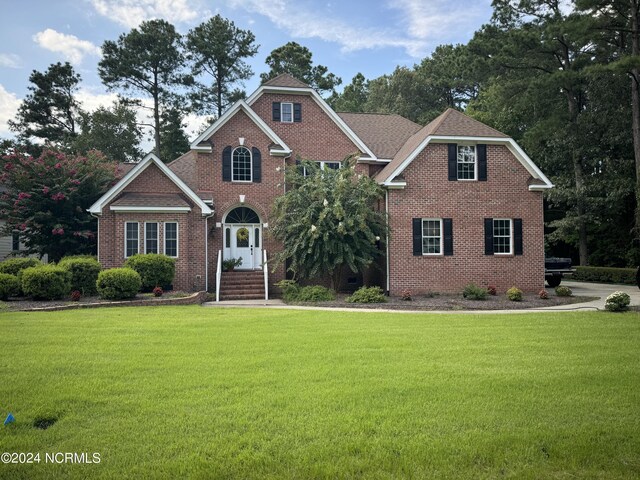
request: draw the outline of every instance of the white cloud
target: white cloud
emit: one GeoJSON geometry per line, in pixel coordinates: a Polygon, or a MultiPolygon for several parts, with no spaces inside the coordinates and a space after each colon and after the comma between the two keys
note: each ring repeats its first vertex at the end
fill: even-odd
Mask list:
{"type": "Polygon", "coordinates": [[[21,102],[16,96],[16,95],[7,91],[1,83],[0,86],[0,135],[4,136],[8,135],[13,136],[13,132],[10,132],[7,121],[14,119],[21,102]]]}
{"type": "Polygon", "coordinates": [[[137,27],[142,21],[160,18],[164,19],[171,23],[181,23],[194,21],[202,16],[202,12],[196,9],[191,6],[189,0],[91,0],[93,6],[98,13],[126,27],[131,28],[137,27]]]}
{"type": "Polygon", "coordinates": [[[399,11],[399,24],[393,24],[393,15],[388,16],[388,25],[383,28],[362,25],[350,19],[344,20],[320,12],[317,8],[311,10],[299,1],[289,0],[228,0],[232,7],[239,8],[265,16],[274,24],[295,38],[318,38],[325,41],[339,43],[343,52],[389,47],[403,48],[412,58],[421,58],[429,54],[434,46],[460,37],[461,33],[474,31],[486,16],[486,2],[470,7],[466,3],[456,4],[448,0],[393,0],[387,5],[389,9],[399,11]]]}
{"type": "Polygon", "coordinates": [[[12,54],[0,53],[0,67],[12,68],[17,69],[22,67],[22,62],[20,57],[16,54],[12,54]]]}
{"type": "Polygon", "coordinates": [[[80,64],[85,55],[100,55],[101,51],[99,47],[88,41],[82,40],[75,36],[61,33],[49,28],[34,35],[33,39],[38,45],[47,50],[60,53],[73,64],[80,64]]]}

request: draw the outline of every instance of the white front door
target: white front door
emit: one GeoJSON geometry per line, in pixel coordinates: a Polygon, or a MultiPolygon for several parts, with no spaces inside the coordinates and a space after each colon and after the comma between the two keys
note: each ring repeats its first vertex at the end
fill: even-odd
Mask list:
{"type": "Polygon", "coordinates": [[[230,228],[230,237],[226,237],[230,241],[229,250],[231,258],[242,258],[242,263],[237,269],[251,269],[260,268],[261,264],[261,229],[259,224],[234,224],[227,227],[230,228]]]}

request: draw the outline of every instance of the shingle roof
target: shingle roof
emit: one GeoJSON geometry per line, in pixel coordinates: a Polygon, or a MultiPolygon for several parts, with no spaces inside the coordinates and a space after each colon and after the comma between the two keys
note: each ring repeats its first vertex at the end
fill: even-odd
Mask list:
{"type": "Polygon", "coordinates": [[[262,85],[265,86],[272,86],[294,88],[309,88],[309,86],[303,82],[286,73],[283,73],[269,80],[262,85]]]}
{"type": "Polygon", "coordinates": [[[192,190],[196,192],[198,188],[196,161],[196,151],[190,150],[171,162],[167,164],[168,168],[174,173],[192,190]]]}
{"type": "Polygon", "coordinates": [[[392,160],[375,178],[380,182],[384,182],[418,147],[428,136],[449,136],[482,137],[509,138],[508,136],[456,110],[449,108],[439,116],[408,139],[392,160]]]}
{"type": "Polygon", "coordinates": [[[378,158],[385,159],[392,159],[405,142],[414,134],[421,129],[421,126],[401,116],[394,114],[356,113],[339,113],[340,117],[372,151],[378,158]]]}
{"type": "Polygon", "coordinates": [[[179,194],[153,194],[128,192],[123,194],[120,198],[112,203],[112,206],[143,207],[190,207],[189,203],[179,194]]]}

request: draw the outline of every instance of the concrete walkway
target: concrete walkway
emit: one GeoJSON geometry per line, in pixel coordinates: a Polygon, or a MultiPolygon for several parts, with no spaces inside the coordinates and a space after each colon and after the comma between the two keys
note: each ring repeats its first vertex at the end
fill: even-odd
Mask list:
{"type": "Polygon", "coordinates": [[[509,310],[446,310],[442,311],[418,310],[402,310],[378,308],[359,308],[337,307],[305,306],[287,305],[281,299],[259,300],[209,302],[202,304],[207,307],[273,308],[278,309],[313,310],[322,310],[377,313],[383,312],[390,313],[419,313],[476,314],[498,314],[569,311],[590,311],[604,310],[605,301],[607,296],[616,291],[622,291],[628,293],[631,298],[631,306],[640,306],[640,290],[637,286],[575,282],[563,280],[562,285],[570,287],[576,296],[598,297],[597,300],[579,303],[540,308],[509,310]]]}

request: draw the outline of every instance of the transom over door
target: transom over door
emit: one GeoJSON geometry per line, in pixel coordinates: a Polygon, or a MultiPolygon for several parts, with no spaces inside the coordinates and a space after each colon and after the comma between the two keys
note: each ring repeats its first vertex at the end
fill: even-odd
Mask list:
{"type": "Polygon", "coordinates": [[[261,267],[262,261],[262,226],[256,213],[248,207],[239,207],[229,212],[223,225],[224,235],[224,253],[223,258],[242,258],[242,264],[236,269],[256,269],[261,267]],[[247,222],[248,219],[251,223],[247,222]]]}

